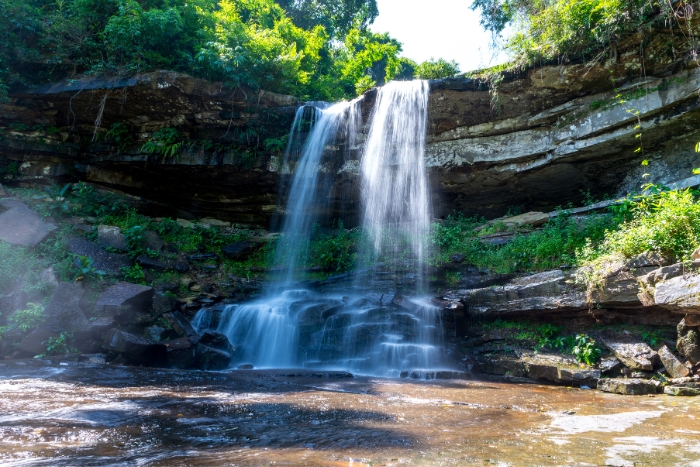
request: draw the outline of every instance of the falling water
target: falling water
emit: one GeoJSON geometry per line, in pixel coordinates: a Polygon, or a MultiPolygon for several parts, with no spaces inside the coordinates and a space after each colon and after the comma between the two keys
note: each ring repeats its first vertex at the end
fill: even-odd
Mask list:
{"type": "Polygon", "coordinates": [[[360,107],[357,101],[326,106],[317,104],[298,110],[292,129],[284,164],[294,175],[287,197],[286,213],[275,264],[283,261],[285,266],[263,298],[250,303],[231,305],[219,312],[209,309],[201,310],[193,323],[198,330],[213,329],[226,334],[236,349],[235,364],[248,363],[260,367],[309,367],[347,370],[352,372],[384,376],[427,375],[450,367],[446,365],[440,309],[418,295],[423,276],[422,261],[425,254],[423,243],[430,219],[426,171],[423,162],[429,89],[426,81],[391,82],[379,90],[369,126],[360,172],[363,207],[362,222],[367,231],[374,259],[383,262],[350,285],[324,292],[303,289],[295,285],[296,275],[306,260],[311,236],[322,206],[329,198],[330,182],[335,174],[329,169],[327,153],[333,154],[340,141],[352,148],[360,127],[360,107]],[[303,144],[305,119],[311,123],[303,144]]]}

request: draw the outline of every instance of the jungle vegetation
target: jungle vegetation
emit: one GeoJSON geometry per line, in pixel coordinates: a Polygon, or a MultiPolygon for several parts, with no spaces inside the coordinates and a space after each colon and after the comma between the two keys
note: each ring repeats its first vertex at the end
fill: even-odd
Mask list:
{"type": "Polygon", "coordinates": [[[454,63],[439,60],[420,65],[401,56],[401,44],[387,34],[374,33],[367,28],[378,15],[376,0],[3,0],[0,4],[0,100],[5,96],[9,87],[23,87],[81,75],[123,76],[161,69],[172,70],[223,83],[232,88],[240,86],[290,94],[307,99],[335,100],[356,95],[371,87],[393,79],[410,79],[415,75],[433,78],[453,75],[458,71],[454,63]]]}

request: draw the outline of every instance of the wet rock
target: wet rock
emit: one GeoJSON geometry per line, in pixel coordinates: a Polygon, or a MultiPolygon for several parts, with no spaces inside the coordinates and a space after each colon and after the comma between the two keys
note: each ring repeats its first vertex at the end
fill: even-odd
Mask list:
{"type": "Polygon", "coordinates": [[[115,326],[116,322],[113,317],[100,317],[89,322],[89,326],[86,330],[75,333],[76,341],[82,342],[96,340],[101,343],[106,333],[115,326]]]}
{"type": "Polygon", "coordinates": [[[227,245],[221,248],[222,254],[229,259],[238,260],[238,261],[247,259],[251,254],[255,252],[259,245],[255,243],[246,241],[242,241],[227,245]]]}
{"type": "Polygon", "coordinates": [[[234,354],[234,349],[227,337],[220,333],[208,331],[201,336],[199,343],[196,348],[196,364],[198,368],[205,370],[221,370],[229,367],[231,359],[234,354]]]}
{"type": "Polygon", "coordinates": [[[688,313],[696,313],[700,314],[700,274],[686,274],[681,276],[675,277],[660,283],[656,285],[654,297],[656,304],[679,312],[688,313]]]}
{"type": "Polygon", "coordinates": [[[40,327],[34,330],[21,340],[16,349],[19,353],[19,356],[32,357],[44,353],[46,350],[46,343],[50,337],[57,335],[44,328],[40,327]]]}
{"type": "Polygon", "coordinates": [[[454,263],[461,263],[464,261],[465,257],[465,255],[461,254],[454,254],[449,257],[450,261],[454,263]]]}
{"type": "Polygon", "coordinates": [[[136,364],[161,365],[166,362],[167,354],[167,347],[163,344],[154,342],[148,339],[138,336],[116,329],[112,329],[106,335],[102,346],[105,351],[121,354],[136,364]]]}
{"type": "Polygon", "coordinates": [[[237,369],[246,370],[254,369],[254,365],[250,364],[242,364],[238,366],[237,369]]]}
{"type": "Polygon", "coordinates": [[[700,327],[688,326],[686,324],[686,319],[684,319],[677,325],[677,331],[678,337],[676,346],[680,354],[692,363],[696,364],[700,362],[700,327]]]}
{"type": "Polygon", "coordinates": [[[159,271],[164,271],[170,269],[169,265],[162,261],[158,259],[150,257],[146,255],[139,255],[136,259],[136,263],[140,265],[143,269],[153,269],[159,271]]]}
{"type": "Polygon", "coordinates": [[[672,396],[700,396],[700,388],[687,387],[677,386],[666,386],[663,393],[672,396]]]}
{"type": "Polygon", "coordinates": [[[69,240],[67,245],[69,252],[75,255],[84,256],[89,258],[93,261],[92,265],[95,270],[102,271],[110,275],[116,275],[121,274],[121,269],[131,267],[132,263],[131,259],[125,254],[119,254],[109,253],[103,250],[97,245],[83,238],[73,238],[69,240]]]}
{"type": "Polygon", "coordinates": [[[115,316],[121,313],[127,308],[138,310],[148,309],[151,306],[153,297],[153,288],[151,287],[125,282],[119,282],[102,292],[98,297],[95,304],[95,312],[98,314],[115,316]]]}
{"type": "Polygon", "coordinates": [[[55,225],[43,221],[39,215],[24,204],[14,200],[6,199],[0,199],[0,206],[8,209],[0,214],[0,240],[16,245],[27,246],[35,246],[44,240],[50,233],[56,229],[55,225]]]}
{"type": "Polygon", "coordinates": [[[626,366],[631,369],[636,370],[652,371],[656,365],[660,364],[658,353],[649,347],[646,343],[634,340],[631,336],[621,336],[604,333],[600,335],[602,343],[626,366]]]}
{"type": "Polygon", "coordinates": [[[6,195],[6,193],[4,188],[1,183],[0,186],[0,197],[5,197],[6,195]]]}
{"type": "Polygon", "coordinates": [[[98,246],[104,249],[111,248],[117,250],[127,250],[127,246],[125,237],[120,228],[115,226],[99,225],[98,228],[98,246]]]}
{"type": "Polygon", "coordinates": [[[80,306],[80,301],[84,292],[82,284],[78,282],[72,283],[59,283],[45,308],[44,313],[46,319],[43,326],[50,331],[56,334],[63,332],[76,333],[74,332],[83,331],[89,328],[89,323],[80,306]]]}
{"type": "Polygon", "coordinates": [[[180,336],[189,338],[193,344],[197,344],[199,341],[199,337],[188,319],[183,316],[179,311],[172,312],[163,314],[163,316],[176,334],[180,336]]]}
{"type": "Polygon", "coordinates": [[[195,361],[195,347],[187,337],[166,341],[167,351],[167,366],[171,368],[186,369],[193,368],[195,361]]]}
{"type": "Polygon", "coordinates": [[[610,378],[611,379],[599,379],[597,386],[598,390],[605,392],[627,395],[639,395],[654,394],[658,393],[661,386],[659,382],[651,380],[610,378]]]}
{"type": "Polygon", "coordinates": [[[658,353],[661,361],[665,368],[667,373],[673,378],[681,378],[686,377],[691,373],[688,369],[671,351],[665,344],[664,346],[659,349],[658,353]]]}
{"type": "Polygon", "coordinates": [[[106,362],[105,358],[101,357],[90,357],[87,361],[87,363],[91,364],[104,365],[106,362]]]}

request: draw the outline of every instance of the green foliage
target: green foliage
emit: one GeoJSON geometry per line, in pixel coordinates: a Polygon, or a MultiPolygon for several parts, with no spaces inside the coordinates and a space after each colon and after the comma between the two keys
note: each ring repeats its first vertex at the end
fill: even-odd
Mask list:
{"type": "Polygon", "coordinates": [[[338,222],[337,231],[331,234],[323,235],[316,235],[312,241],[310,247],[309,261],[311,266],[320,266],[324,271],[334,273],[346,272],[352,270],[356,264],[357,260],[357,249],[360,236],[360,230],[354,230],[346,231],[342,222],[338,222]]]}
{"type": "Polygon", "coordinates": [[[128,282],[145,285],[145,275],[143,270],[139,264],[135,264],[131,267],[127,267],[121,269],[125,280],[128,282]]]}
{"type": "Polygon", "coordinates": [[[593,365],[600,360],[602,353],[601,349],[597,347],[594,339],[584,334],[580,334],[576,336],[575,345],[572,350],[572,354],[579,363],[584,363],[587,365],[593,365]]]}
{"type": "Polygon", "coordinates": [[[48,341],[43,342],[46,346],[46,351],[34,358],[40,358],[53,355],[59,355],[79,352],[73,345],[73,333],[63,332],[57,337],[49,337],[48,341]]]}
{"type": "Polygon", "coordinates": [[[600,244],[590,241],[578,252],[579,262],[590,263],[595,260],[602,261],[607,257],[618,256],[630,258],[648,251],[656,253],[671,261],[689,260],[691,254],[700,242],[700,204],[692,190],[663,190],[657,186],[648,185],[646,194],[634,196],[616,208],[618,217],[628,219],[615,230],[609,230],[600,244]]]}
{"type": "Polygon", "coordinates": [[[596,243],[602,239],[606,230],[615,226],[615,220],[607,216],[595,216],[583,221],[574,219],[561,212],[560,215],[551,220],[540,230],[529,232],[525,229],[515,229],[513,239],[505,245],[491,245],[481,240],[481,236],[513,229],[497,222],[477,232],[476,228],[483,225],[483,219],[465,217],[461,215],[450,216],[444,222],[433,225],[431,242],[435,247],[429,262],[436,266],[446,263],[452,254],[464,254],[466,263],[501,273],[536,271],[556,268],[563,264],[574,265],[578,263],[577,251],[585,246],[588,241],[596,243]]]}
{"type": "Polygon", "coordinates": [[[511,330],[510,339],[521,344],[530,345],[536,351],[546,348],[564,350],[569,349],[570,338],[560,336],[564,328],[548,323],[541,324],[527,321],[517,321],[498,319],[483,325],[484,330],[498,329],[511,330]]]}
{"type": "MultiPolygon", "coordinates": [[[[222,81],[230,88],[242,87],[294,94],[302,98],[333,100],[354,95],[357,89],[365,89],[373,83],[382,83],[396,74],[400,45],[386,35],[374,34],[366,29],[378,13],[375,0],[191,0],[4,0],[0,18],[0,99],[4,98],[5,86],[37,84],[61,77],[78,74],[126,75],[160,69],[169,69],[208,79],[222,81]]],[[[127,141],[115,141],[124,151],[127,141]]]]}
{"type": "Polygon", "coordinates": [[[506,47],[520,62],[535,63],[544,59],[569,59],[584,56],[592,57],[606,47],[614,47],[615,43],[636,32],[656,18],[660,24],[679,24],[674,10],[684,8],[688,2],[680,2],[672,7],[670,2],[658,2],[654,0],[581,0],[577,1],[559,0],[473,0],[472,9],[481,9],[481,22],[484,27],[498,35],[509,25],[514,25],[515,33],[510,35],[506,47]]]}
{"type": "Polygon", "coordinates": [[[177,156],[184,144],[183,137],[177,129],[173,128],[164,128],[153,133],[151,139],[142,145],[141,152],[144,152],[148,154],[154,154],[161,155],[164,162],[167,158],[173,158],[177,160],[177,156]]]}
{"type": "Polygon", "coordinates": [[[416,66],[414,73],[416,79],[436,79],[452,77],[456,75],[460,72],[457,62],[453,61],[447,61],[441,58],[436,60],[432,58],[416,66]]]}
{"type": "Polygon", "coordinates": [[[86,256],[78,255],[74,255],[74,263],[73,263],[75,271],[74,276],[74,280],[83,279],[87,277],[102,277],[106,274],[104,271],[98,270],[94,267],[94,262],[92,258],[86,256]]]}
{"type": "Polygon", "coordinates": [[[119,148],[122,151],[126,151],[133,143],[133,139],[129,130],[126,124],[121,122],[118,122],[111,125],[110,129],[106,132],[105,137],[108,141],[114,142],[119,148]]]}
{"type": "Polygon", "coordinates": [[[69,206],[66,200],[66,194],[71,186],[70,182],[62,187],[59,186],[50,181],[50,187],[45,187],[45,191],[48,195],[50,199],[49,210],[56,210],[61,211],[66,214],[69,210],[69,206]]]}
{"type": "Polygon", "coordinates": [[[8,319],[10,326],[25,332],[32,330],[44,321],[45,317],[44,312],[44,306],[36,303],[27,303],[28,308],[24,310],[18,310],[11,314],[8,319]]]}

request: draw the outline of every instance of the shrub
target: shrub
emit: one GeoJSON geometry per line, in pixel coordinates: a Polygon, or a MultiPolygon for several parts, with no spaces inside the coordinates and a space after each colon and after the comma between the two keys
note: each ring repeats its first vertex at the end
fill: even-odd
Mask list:
{"type": "Polygon", "coordinates": [[[432,58],[431,59],[420,64],[415,67],[414,76],[418,79],[436,79],[452,77],[459,73],[459,65],[454,61],[447,61],[441,58],[436,60],[432,58]]]}
{"type": "Polygon", "coordinates": [[[689,190],[672,190],[664,191],[657,187],[650,186],[648,194],[635,197],[629,201],[625,213],[629,213],[630,219],[619,226],[618,230],[609,230],[599,245],[589,242],[577,253],[582,263],[599,262],[614,256],[630,258],[645,252],[654,252],[671,261],[689,260],[691,254],[700,244],[700,206],[693,191],[689,190]]]}
{"type": "Polygon", "coordinates": [[[44,305],[33,303],[27,303],[27,309],[23,310],[18,310],[8,317],[8,321],[11,327],[17,328],[23,332],[27,332],[33,329],[44,321],[45,318],[44,313],[44,305]]]}

